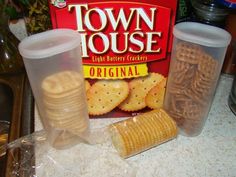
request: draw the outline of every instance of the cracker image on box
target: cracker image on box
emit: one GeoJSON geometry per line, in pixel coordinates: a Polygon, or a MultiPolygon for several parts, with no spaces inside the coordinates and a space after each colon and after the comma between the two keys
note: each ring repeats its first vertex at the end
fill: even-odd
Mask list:
{"type": "Polygon", "coordinates": [[[155,85],[159,83],[163,80],[164,76],[158,73],[151,73],[147,76],[133,79],[129,82],[130,91],[129,95],[126,100],[122,102],[119,106],[120,109],[124,111],[137,111],[142,109],[146,107],[145,98],[148,93],[155,85]]]}
{"type": "Polygon", "coordinates": [[[43,101],[45,112],[50,125],[56,129],[63,130],[67,130],[72,133],[76,135],[87,131],[89,126],[88,121],[88,116],[86,100],[85,89],[84,84],[84,80],[83,76],[79,73],[72,71],[61,71],[63,72],[56,73],[48,76],[42,81],[43,101]]]}
{"type": "Polygon", "coordinates": [[[91,87],[90,83],[88,82],[90,81],[85,80],[85,91],[87,92],[91,87]]]}
{"type": "Polygon", "coordinates": [[[90,115],[101,115],[107,113],[111,111],[119,105],[120,103],[126,99],[129,93],[129,87],[127,82],[123,80],[99,80],[91,86],[91,87],[87,92],[87,96],[88,110],[90,115]]]}
{"type": "Polygon", "coordinates": [[[162,81],[161,81],[152,88],[148,93],[145,98],[146,105],[150,108],[153,109],[161,108],[163,105],[165,93],[166,87],[166,83],[167,79],[165,78],[163,78],[162,81]]]}
{"type": "Polygon", "coordinates": [[[136,154],[153,147],[174,138],[177,136],[178,130],[175,121],[162,109],[157,109],[139,115],[125,120],[114,123],[109,126],[109,131],[111,136],[112,142],[114,146],[120,155],[125,158],[136,154]]]}

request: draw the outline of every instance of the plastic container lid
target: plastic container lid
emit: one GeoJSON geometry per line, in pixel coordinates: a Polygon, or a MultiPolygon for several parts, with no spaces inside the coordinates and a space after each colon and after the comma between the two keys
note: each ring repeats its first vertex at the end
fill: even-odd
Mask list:
{"type": "Polygon", "coordinates": [[[37,59],[49,57],[58,54],[71,50],[75,48],[79,45],[81,40],[78,32],[74,30],[68,29],[54,29],[48,31],[32,35],[32,36],[27,37],[20,42],[19,47],[20,54],[25,58],[32,59],[37,59]]]}
{"type": "Polygon", "coordinates": [[[174,30],[173,31],[174,36],[178,38],[179,39],[189,42],[194,43],[205,46],[212,47],[224,47],[228,46],[231,40],[231,36],[228,32],[223,29],[213,26],[199,23],[195,22],[181,22],[183,23],[178,23],[178,24],[174,26],[174,30]]]}

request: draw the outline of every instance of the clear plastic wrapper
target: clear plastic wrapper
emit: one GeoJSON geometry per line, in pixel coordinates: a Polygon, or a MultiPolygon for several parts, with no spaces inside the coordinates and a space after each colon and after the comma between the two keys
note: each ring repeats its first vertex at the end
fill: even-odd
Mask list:
{"type": "Polygon", "coordinates": [[[47,139],[47,135],[45,131],[40,131],[27,136],[21,138],[7,145],[9,155],[13,157],[13,169],[11,173],[11,177],[53,177],[51,176],[60,177],[95,177],[93,176],[102,177],[136,177],[136,169],[119,156],[116,152],[111,146],[107,145],[102,146],[101,144],[92,145],[84,143],[80,143],[70,148],[62,150],[55,149],[49,144],[47,139]],[[20,159],[17,157],[20,152],[20,159]]]}
{"type": "MultiPolygon", "coordinates": [[[[49,142],[47,131],[42,130],[16,140],[5,146],[8,151],[8,155],[12,160],[10,176],[13,177],[68,177],[112,177],[135,177],[137,170],[134,166],[128,163],[124,158],[130,157],[165,142],[177,137],[178,131],[175,121],[162,109],[158,109],[145,113],[113,123],[105,127],[91,130],[89,135],[85,139],[80,138],[75,146],[61,150],[54,148],[49,142]]],[[[65,140],[70,141],[70,137],[65,136],[65,140]]]]}
{"type": "Polygon", "coordinates": [[[114,146],[121,156],[125,158],[129,157],[146,150],[165,142],[172,139],[176,137],[178,132],[176,124],[174,120],[162,109],[158,109],[145,113],[139,115],[119,122],[109,125],[109,129],[111,136],[112,141],[114,146]]]}

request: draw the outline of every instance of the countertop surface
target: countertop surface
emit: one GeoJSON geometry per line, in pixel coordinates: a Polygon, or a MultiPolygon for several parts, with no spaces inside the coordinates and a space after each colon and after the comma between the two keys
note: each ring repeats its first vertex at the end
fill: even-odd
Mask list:
{"type": "MultiPolygon", "coordinates": [[[[47,158],[36,159],[38,167],[37,176],[43,177],[52,176],[62,177],[67,176],[84,176],[109,177],[122,176],[127,177],[131,176],[142,177],[232,177],[236,176],[236,117],[231,111],[228,106],[228,98],[232,83],[232,77],[221,75],[212,106],[203,130],[199,136],[195,137],[185,137],[180,135],[175,139],[155,147],[137,155],[124,160],[119,158],[111,149],[110,145],[77,145],[69,149],[61,151],[57,151],[53,149],[47,149],[47,158]],[[81,156],[86,153],[88,156],[81,156]],[[43,168],[40,172],[40,167],[43,168]],[[42,171],[47,171],[42,174],[42,171]],[[65,165],[68,167],[61,167],[65,165]]],[[[90,119],[91,129],[101,128],[113,122],[121,120],[119,118],[111,119],[90,119]]],[[[10,28],[21,41],[26,35],[18,26],[22,27],[23,21],[19,21],[16,25],[11,25],[10,28]]],[[[43,129],[40,119],[36,109],[35,118],[35,131],[43,129]]]]}
{"type": "MultiPolygon", "coordinates": [[[[124,160],[119,168],[126,168],[123,163],[124,162],[130,164],[129,169],[132,169],[135,173],[123,175],[126,177],[130,176],[143,177],[212,177],[232,177],[236,176],[236,116],[231,111],[227,103],[232,81],[232,77],[222,75],[219,80],[219,84],[217,88],[213,103],[202,133],[196,137],[185,137],[180,135],[175,139],[155,147],[137,155],[124,160]]],[[[91,129],[104,127],[109,124],[121,120],[116,118],[110,119],[90,119],[91,129]]],[[[97,177],[112,176],[112,170],[107,174],[103,171],[102,173],[100,169],[105,167],[96,162],[92,169],[90,168],[97,177]]],[[[86,153],[86,150],[82,150],[78,147],[76,147],[66,150],[67,154],[74,154],[71,156],[76,157],[79,151],[86,153]]],[[[38,115],[36,111],[36,122],[35,126],[36,130],[43,129],[38,115]]],[[[118,160],[114,157],[113,162],[110,158],[109,164],[107,168],[113,167],[114,159],[118,160]]],[[[75,164],[70,168],[76,168],[81,164],[75,164]]],[[[95,148],[105,149],[108,147],[99,146],[95,148]]]]}

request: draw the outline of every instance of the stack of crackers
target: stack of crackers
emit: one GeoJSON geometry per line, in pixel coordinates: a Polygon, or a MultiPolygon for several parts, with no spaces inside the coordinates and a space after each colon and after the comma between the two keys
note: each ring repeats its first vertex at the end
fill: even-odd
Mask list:
{"type": "Polygon", "coordinates": [[[155,110],[141,114],[135,117],[129,118],[125,120],[115,123],[111,124],[109,127],[110,132],[113,144],[121,156],[125,158],[134,155],[150,148],[167,141],[176,137],[178,132],[175,121],[162,109],[157,109],[155,110]]]}
{"type": "Polygon", "coordinates": [[[42,87],[43,103],[44,109],[46,116],[46,121],[53,129],[58,130],[69,132],[74,135],[80,135],[87,131],[89,127],[89,121],[87,109],[85,90],[84,84],[84,80],[83,76],[79,73],[74,71],[64,71],[47,76],[42,82],[42,87]]]}
{"type": "Polygon", "coordinates": [[[215,87],[217,83],[217,74],[220,66],[219,62],[210,55],[204,51],[202,47],[198,45],[185,42],[180,42],[176,44],[175,53],[174,51],[173,55],[167,88],[166,97],[164,107],[168,112],[175,120],[185,135],[194,136],[200,133],[204,123],[206,117],[209,111],[210,103],[213,97],[215,87]]]}

